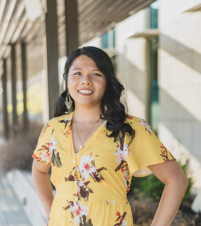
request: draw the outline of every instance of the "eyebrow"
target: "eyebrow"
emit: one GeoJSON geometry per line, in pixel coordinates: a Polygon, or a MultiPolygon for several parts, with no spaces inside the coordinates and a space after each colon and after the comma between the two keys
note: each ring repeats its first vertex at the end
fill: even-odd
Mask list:
{"type": "MultiPolygon", "coordinates": [[[[82,68],[79,68],[77,67],[72,70],[82,70],[82,68]]],[[[91,71],[101,71],[98,69],[94,69],[91,71]]]]}

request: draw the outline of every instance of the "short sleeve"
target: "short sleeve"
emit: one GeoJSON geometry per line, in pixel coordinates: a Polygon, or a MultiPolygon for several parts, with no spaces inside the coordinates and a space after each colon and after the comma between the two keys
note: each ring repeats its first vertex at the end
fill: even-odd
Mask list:
{"type": "Polygon", "coordinates": [[[143,119],[135,116],[134,115],[130,121],[130,124],[135,131],[135,136],[132,142],[129,146],[129,154],[127,157],[127,161],[130,172],[133,176],[138,177],[143,177],[152,174],[152,171],[146,166],[169,161],[176,160],[169,150],[166,148],[160,140],[152,129],[150,125],[143,119]]]}
{"type": "Polygon", "coordinates": [[[36,147],[32,155],[33,158],[37,160],[37,161],[41,163],[50,164],[51,162],[51,153],[50,143],[54,129],[54,124],[55,118],[49,120],[43,128],[38,139],[38,142],[36,147]]]}

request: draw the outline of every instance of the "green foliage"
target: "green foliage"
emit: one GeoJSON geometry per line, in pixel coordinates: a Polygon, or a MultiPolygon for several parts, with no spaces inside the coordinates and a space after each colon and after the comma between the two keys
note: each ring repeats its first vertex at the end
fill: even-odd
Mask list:
{"type": "MultiPolygon", "coordinates": [[[[158,178],[153,174],[150,175],[142,178],[138,177],[132,177],[130,188],[128,195],[137,195],[141,194],[143,198],[144,197],[149,197],[153,198],[153,200],[158,202],[160,199],[164,189],[165,185],[165,184],[158,179],[158,178]]],[[[183,165],[180,160],[178,162],[181,167],[186,175],[189,181],[189,184],[186,191],[182,201],[181,204],[184,204],[190,195],[190,190],[193,184],[194,183],[192,178],[189,174],[187,170],[189,161],[189,159],[186,159],[185,163],[183,165]]]]}

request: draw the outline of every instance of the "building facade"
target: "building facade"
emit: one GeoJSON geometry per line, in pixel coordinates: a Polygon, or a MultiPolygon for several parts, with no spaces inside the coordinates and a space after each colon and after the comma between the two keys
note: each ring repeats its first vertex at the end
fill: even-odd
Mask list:
{"type": "MultiPolygon", "coordinates": [[[[98,30],[95,32],[83,32],[81,35],[84,41],[88,36],[92,37],[90,41],[84,43],[80,46],[85,46],[90,45],[100,47],[108,53],[114,64],[117,76],[125,87],[125,93],[123,96],[127,103],[129,113],[144,119],[148,122],[164,144],[178,160],[182,160],[189,159],[189,169],[195,181],[193,191],[196,192],[201,186],[201,116],[200,112],[201,108],[201,13],[201,0],[158,0],[140,11],[129,11],[128,17],[120,22],[112,23],[107,32],[101,35],[98,30]]],[[[27,51],[28,55],[27,62],[27,98],[28,118],[44,124],[48,119],[48,87],[46,67],[47,60],[45,55],[46,41],[43,33],[41,32],[39,37],[31,44],[27,46],[27,51]]],[[[58,7],[60,28],[58,28],[59,52],[58,68],[60,91],[61,93],[63,87],[62,80],[63,69],[66,59],[64,41],[65,43],[64,27],[63,6],[58,7]]],[[[20,118],[23,113],[22,81],[17,78],[17,113],[20,118]]],[[[12,107],[10,70],[8,66],[8,84],[7,82],[8,97],[7,110],[10,118],[12,118],[12,107]]],[[[96,29],[96,24],[89,21],[81,21],[88,31],[91,23],[96,29]]],[[[84,1],[80,1],[79,10],[85,9],[84,1]]],[[[39,23],[35,23],[34,28],[37,31],[39,23]]],[[[80,18],[88,17],[85,12],[80,18]]],[[[11,64],[11,58],[9,57],[7,63],[11,64]]],[[[112,4],[108,10],[112,10],[112,4]]],[[[104,0],[105,4],[110,4],[104,0]]],[[[0,107],[2,111],[2,101],[0,107]]],[[[29,41],[31,37],[27,36],[29,41]]],[[[26,30],[21,33],[24,34],[26,30]]]]}
{"type": "Polygon", "coordinates": [[[160,0],[155,2],[149,7],[140,11],[119,23],[115,27],[115,46],[106,45],[102,46],[102,37],[95,38],[84,45],[94,45],[98,47],[102,47],[115,61],[115,66],[117,75],[124,85],[126,89],[124,94],[128,107],[129,113],[145,119],[152,127],[164,144],[173,154],[177,159],[184,163],[189,158],[189,172],[193,176],[195,183],[192,192],[197,192],[201,185],[201,116],[200,112],[201,106],[201,25],[201,1],[160,0]]]}

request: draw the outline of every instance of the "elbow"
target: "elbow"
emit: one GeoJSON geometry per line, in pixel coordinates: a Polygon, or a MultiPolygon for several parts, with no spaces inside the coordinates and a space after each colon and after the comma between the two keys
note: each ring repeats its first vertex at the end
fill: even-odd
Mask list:
{"type": "Polygon", "coordinates": [[[184,174],[180,175],[182,174],[178,175],[177,177],[172,178],[172,180],[167,184],[173,184],[177,187],[181,187],[179,188],[186,191],[186,190],[189,184],[189,181],[186,175],[184,174]]]}
{"type": "Polygon", "coordinates": [[[187,188],[189,184],[189,181],[186,175],[183,176],[179,179],[181,180],[178,180],[179,183],[182,188],[186,191],[187,188]]]}

